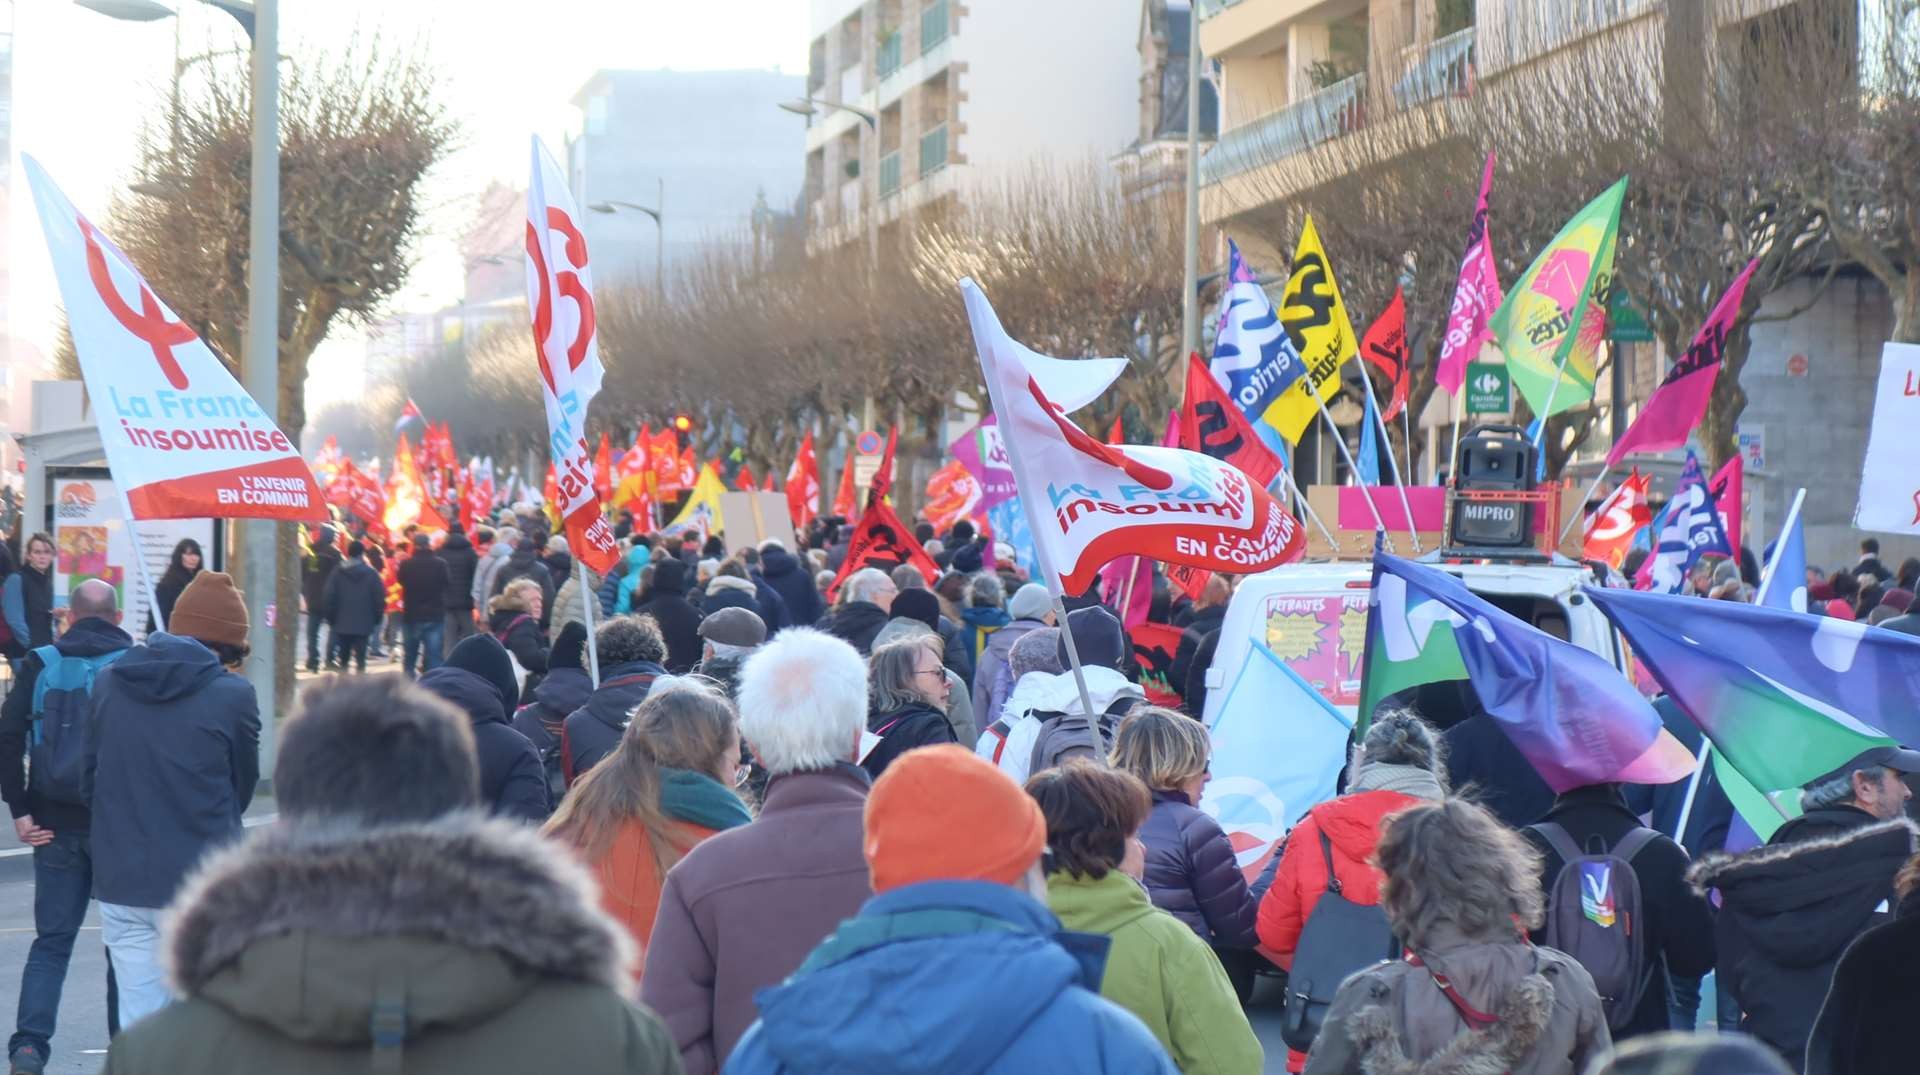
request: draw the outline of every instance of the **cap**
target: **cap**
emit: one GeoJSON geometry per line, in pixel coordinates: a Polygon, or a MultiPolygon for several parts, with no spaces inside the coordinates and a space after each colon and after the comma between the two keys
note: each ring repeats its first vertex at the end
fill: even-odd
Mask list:
{"type": "Polygon", "coordinates": [[[1808,782],[1804,787],[1811,787],[1834,780],[1858,770],[1875,767],[1885,767],[1904,774],[1920,773],[1920,752],[1893,745],[1887,745],[1869,749],[1856,756],[1843,765],[1808,782]]]}
{"type": "Polygon", "coordinates": [[[765,623],[760,616],[745,608],[731,606],[719,609],[705,617],[699,625],[698,633],[701,638],[717,644],[751,648],[761,645],[766,639],[767,631],[765,623]]]}

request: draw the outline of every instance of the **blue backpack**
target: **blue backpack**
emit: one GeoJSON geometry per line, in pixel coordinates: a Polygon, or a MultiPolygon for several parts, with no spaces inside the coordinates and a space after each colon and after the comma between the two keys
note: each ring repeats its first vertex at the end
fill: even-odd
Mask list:
{"type": "Polygon", "coordinates": [[[86,726],[91,688],[98,673],[127,653],[126,649],[91,657],[74,657],[63,654],[50,644],[33,650],[43,664],[34,686],[29,760],[32,789],[43,799],[70,804],[87,805],[83,789],[86,746],[86,726]]]}

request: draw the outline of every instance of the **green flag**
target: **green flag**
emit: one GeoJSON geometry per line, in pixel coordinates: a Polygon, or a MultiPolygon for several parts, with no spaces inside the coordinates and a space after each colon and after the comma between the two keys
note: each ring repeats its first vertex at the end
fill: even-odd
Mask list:
{"type": "Polygon", "coordinates": [[[1364,737],[1378,703],[1394,693],[1423,684],[1469,678],[1455,638],[1453,624],[1465,621],[1445,605],[1409,588],[1400,576],[1377,571],[1369,608],[1362,677],[1362,690],[1356,718],[1356,738],[1364,737]]]}
{"type": "Polygon", "coordinates": [[[1605,304],[1611,291],[1615,245],[1627,181],[1624,177],[1577,213],[1556,235],[1510,291],[1490,322],[1490,329],[1506,357],[1514,385],[1526,399],[1535,416],[1543,419],[1590,401],[1595,391],[1597,349],[1607,332],[1605,304]]]}

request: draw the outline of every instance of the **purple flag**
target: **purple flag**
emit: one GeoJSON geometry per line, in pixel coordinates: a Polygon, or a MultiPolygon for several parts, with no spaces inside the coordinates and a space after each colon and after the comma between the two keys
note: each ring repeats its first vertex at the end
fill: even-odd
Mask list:
{"type": "Polygon", "coordinates": [[[952,454],[978,481],[983,494],[977,508],[986,511],[1015,496],[1017,492],[1013,471],[994,414],[989,414],[949,446],[952,454]]]}

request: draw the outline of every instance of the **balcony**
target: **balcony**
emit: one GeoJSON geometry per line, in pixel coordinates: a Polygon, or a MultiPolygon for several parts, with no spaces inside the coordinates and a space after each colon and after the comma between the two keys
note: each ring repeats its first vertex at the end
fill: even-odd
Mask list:
{"type": "Polygon", "coordinates": [[[941,124],[922,135],[919,141],[919,174],[923,176],[945,167],[949,160],[948,145],[948,126],[941,124]]]}
{"type": "Polygon", "coordinates": [[[839,192],[840,213],[838,218],[841,223],[850,223],[858,219],[861,209],[862,181],[856,177],[842,183],[839,192]]]}
{"type": "Polygon", "coordinates": [[[950,24],[949,7],[947,0],[935,0],[922,10],[920,18],[920,52],[923,56],[948,38],[950,24]]]}
{"type": "Polygon", "coordinates": [[[902,172],[901,152],[896,150],[881,157],[878,166],[879,197],[886,198],[897,193],[901,185],[902,172]]]}
{"type": "Polygon", "coordinates": [[[1357,74],[1305,97],[1295,103],[1222,133],[1219,142],[1200,161],[1202,184],[1215,183],[1271,162],[1303,151],[1360,128],[1365,122],[1366,75],[1357,74]]]}
{"type": "Polygon", "coordinates": [[[1402,51],[1402,70],[1407,72],[1393,87],[1393,94],[1402,109],[1443,97],[1466,97],[1473,91],[1475,74],[1474,57],[1475,29],[1471,26],[1438,39],[1425,46],[1410,46],[1402,51]]]}
{"type": "Polygon", "coordinates": [[[881,44],[877,50],[875,61],[877,79],[884,79],[899,69],[902,63],[903,43],[901,32],[895,29],[881,44]]]}
{"type": "Polygon", "coordinates": [[[859,100],[863,90],[863,71],[855,55],[852,65],[842,70],[839,77],[839,95],[835,100],[839,103],[853,103],[859,100]]]}

